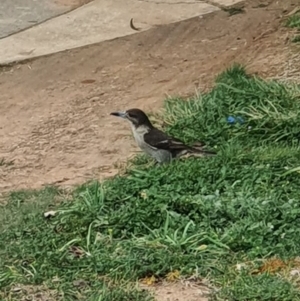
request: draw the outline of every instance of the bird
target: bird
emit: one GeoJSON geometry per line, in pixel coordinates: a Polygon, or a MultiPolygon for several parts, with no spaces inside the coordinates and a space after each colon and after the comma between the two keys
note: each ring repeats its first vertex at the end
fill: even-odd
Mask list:
{"type": "Polygon", "coordinates": [[[140,149],[151,157],[155,159],[157,163],[163,164],[164,163],[168,163],[175,159],[187,154],[192,154],[200,156],[209,155],[215,155],[216,152],[203,149],[203,144],[198,143],[192,146],[188,146],[178,139],[170,136],[153,126],[145,112],[136,108],[135,108],[124,111],[120,111],[109,113],[111,115],[123,118],[130,122],[133,135],[136,142],[140,149]]]}

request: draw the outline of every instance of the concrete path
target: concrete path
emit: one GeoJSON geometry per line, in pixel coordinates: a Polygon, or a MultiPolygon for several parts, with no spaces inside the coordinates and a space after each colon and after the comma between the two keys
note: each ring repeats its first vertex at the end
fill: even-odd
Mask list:
{"type": "Polygon", "coordinates": [[[64,13],[72,9],[72,5],[63,5],[59,2],[51,0],[1,0],[0,19],[0,39],[19,31],[27,28],[42,22],[48,19],[55,17],[64,13]]]}
{"type": "MultiPolygon", "coordinates": [[[[199,0],[182,0],[178,1],[172,0],[96,0],[68,13],[57,17],[23,31],[0,40],[0,64],[6,64],[58,52],[65,50],[87,45],[135,33],[129,26],[130,19],[134,17],[135,25],[145,30],[157,25],[171,23],[217,11],[218,7],[199,0]]],[[[213,0],[214,4],[220,1],[220,6],[235,4],[241,0],[213,0]]],[[[37,20],[37,18],[26,17],[24,22],[31,20],[37,20]]],[[[45,17],[49,11],[46,4],[45,13],[40,15],[45,17]]],[[[39,0],[39,11],[42,3],[47,2],[47,0],[39,0]]],[[[3,15],[0,19],[0,24],[3,23],[3,15]]],[[[5,0],[6,5],[12,0],[5,0]]],[[[16,0],[23,3],[24,0],[16,0]]],[[[38,14],[37,10],[33,15],[38,14]]]]}

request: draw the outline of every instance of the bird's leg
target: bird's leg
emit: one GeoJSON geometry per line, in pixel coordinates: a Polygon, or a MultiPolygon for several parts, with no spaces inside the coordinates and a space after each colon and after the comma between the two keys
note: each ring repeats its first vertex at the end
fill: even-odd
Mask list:
{"type": "Polygon", "coordinates": [[[167,163],[168,162],[163,161],[159,161],[155,160],[154,163],[155,166],[161,166],[167,163]]]}

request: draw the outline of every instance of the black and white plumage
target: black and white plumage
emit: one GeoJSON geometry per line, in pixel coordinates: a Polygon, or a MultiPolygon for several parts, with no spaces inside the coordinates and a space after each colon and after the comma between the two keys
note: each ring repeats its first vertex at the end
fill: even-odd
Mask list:
{"type": "Polygon", "coordinates": [[[170,136],[158,129],[154,127],[147,116],[142,110],[138,109],[131,109],[124,112],[112,112],[111,115],[117,116],[126,119],[130,122],[134,138],[140,149],[155,159],[159,163],[166,163],[170,162],[173,158],[177,158],[187,154],[191,154],[199,156],[212,155],[217,154],[213,151],[203,150],[203,145],[199,144],[190,147],[186,145],[180,140],[176,138],[170,136]]]}

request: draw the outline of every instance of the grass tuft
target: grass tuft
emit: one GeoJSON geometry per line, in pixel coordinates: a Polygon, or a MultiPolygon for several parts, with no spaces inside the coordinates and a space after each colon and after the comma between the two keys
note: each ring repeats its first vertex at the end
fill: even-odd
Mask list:
{"type": "Polygon", "coordinates": [[[285,24],[286,26],[287,27],[300,29],[300,15],[299,13],[295,13],[297,14],[294,14],[288,17],[285,24]]]}
{"type": "Polygon", "coordinates": [[[169,133],[189,143],[203,141],[218,152],[217,156],[210,158],[177,160],[168,165],[154,166],[145,156],[139,156],[132,161],[125,174],[117,176],[102,183],[90,182],[76,188],[71,195],[65,195],[59,189],[51,188],[33,192],[15,192],[10,195],[7,205],[0,208],[0,285],[2,297],[6,300],[16,285],[44,286],[60,294],[64,300],[152,300],[150,296],[134,284],[142,279],[156,282],[163,279],[171,281],[193,275],[209,279],[218,290],[210,297],[214,300],[300,300],[300,293],[293,278],[289,274],[294,267],[286,266],[271,273],[267,261],[275,257],[278,262],[291,262],[299,255],[300,237],[300,201],[299,197],[300,177],[299,171],[300,151],[299,147],[300,127],[300,87],[293,85],[286,85],[248,75],[243,67],[234,65],[217,77],[215,86],[210,92],[188,100],[175,99],[167,100],[165,106],[165,122],[169,133]],[[243,122],[228,122],[228,116],[243,122]],[[45,218],[43,212],[53,211],[49,218],[45,218]]]}

